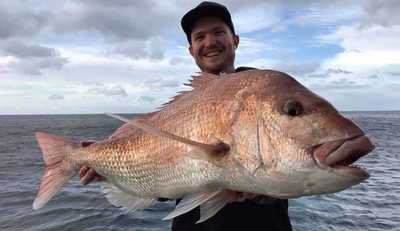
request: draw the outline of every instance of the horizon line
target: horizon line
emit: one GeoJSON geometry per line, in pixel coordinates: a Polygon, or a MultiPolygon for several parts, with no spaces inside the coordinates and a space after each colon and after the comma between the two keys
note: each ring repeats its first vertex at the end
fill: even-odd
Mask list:
{"type": "MultiPolygon", "coordinates": [[[[23,116],[32,115],[36,116],[43,115],[106,115],[106,111],[105,113],[50,113],[46,114],[40,113],[31,113],[11,114],[0,114],[0,116],[23,116]]],[[[400,109],[396,109],[392,110],[337,110],[342,113],[343,112],[400,112],[400,109]]],[[[113,114],[143,114],[150,113],[152,112],[113,112],[113,114]]]]}

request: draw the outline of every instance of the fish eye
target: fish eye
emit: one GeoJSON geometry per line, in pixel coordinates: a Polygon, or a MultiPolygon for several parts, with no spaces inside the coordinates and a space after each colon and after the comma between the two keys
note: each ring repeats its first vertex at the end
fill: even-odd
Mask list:
{"type": "Polygon", "coordinates": [[[304,111],[304,109],[301,103],[297,101],[293,100],[289,100],[284,104],[282,109],[284,113],[290,116],[297,116],[301,115],[304,111]]]}

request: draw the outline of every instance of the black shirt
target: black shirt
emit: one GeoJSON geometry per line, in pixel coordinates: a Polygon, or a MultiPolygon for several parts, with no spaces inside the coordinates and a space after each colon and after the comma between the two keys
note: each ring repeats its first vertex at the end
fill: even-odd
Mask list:
{"type": "MultiPolygon", "coordinates": [[[[238,230],[253,231],[291,231],[292,229],[288,214],[288,201],[278,199],[267,203],[258,203],[252,200],[246,200],[243,202],[236,202],[228,204],[223,208],[214,216],[207,220],[199,224],[195,224],[200,217],[200,211],[199,207],[187,213],[174,218],[172,224],[172,231],[234,231],[238,230]]],[[[238,67],[236,72],[252,69],[247,67],[238,67]]]]}

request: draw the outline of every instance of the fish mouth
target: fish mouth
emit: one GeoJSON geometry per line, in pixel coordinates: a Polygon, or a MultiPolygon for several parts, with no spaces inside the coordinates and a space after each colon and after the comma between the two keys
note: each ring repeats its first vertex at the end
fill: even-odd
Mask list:
{"type": "Polygon", "coordinates": [[[318,166],[323,169],[330,168],[335,170],[338,172],[353,176],[359,178],[365,179],[369,177],[368,172],[361,166],[352,164],[359,159],[367,154],[375,148],[374,144],[368,137],[363,134],[360,135],[356,135],[346,139],[341,139],[328,142],[315,146],[312,151],[313,157],[318,166]]]}

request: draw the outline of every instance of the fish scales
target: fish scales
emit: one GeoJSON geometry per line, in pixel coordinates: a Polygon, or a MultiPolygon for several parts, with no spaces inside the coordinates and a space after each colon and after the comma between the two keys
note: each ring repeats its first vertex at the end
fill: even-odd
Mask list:
{"type": "MultiPolygon", "coordinates": [[[[162,182],[174,187],[179,184],[184,185],[181,187],[197,186],[207,178],[212,178],[212,172],[219,172],[214,169],[202,166],[198,161],[183,161],[180,165],[176,165],[179,155],[183,155],[189,151],[184,145],[174,141],[143,133],[137,137],[131,137],[124,142],[121,141],[119,146],[104,150],[103,152],[95,151],[92,160],[102,165],[92,164],[90,160],[87,164],[103,175],[111,175],[120,177],[124,180],[117,180],[121,183],[127,183],[133,186],[138,182],[149,184],[143,193],[156,192],[160,186],[166,186],[162,182]],[[124,157],[122,163],[118,160],[117,156],[124,157]],[[125,151],[121,152],[119,147],[125,147],[125,151]],[[134,182],[127,182],[128,179],[136,179],[134,182]],[[170,152],[166,151],[166,147],[169,147],[170,152]],[[171,176],[167,178],[159,176],[171,176]],[[155,179],[159,179],[157,185],[155,179]],[[212,169],[206,172],[203,170],[212,169]],[[131,148],[126,148],[130,144],[131,148]],[[143,181],[137,179],[146,179],[143,181]],[[105,166],[104,170],[101,166],[105,166]]],[[[227,103],[210,94],[216,91],[212,87],[209,91],[199,92],[198,96],[193,92],[194,95],[193,100],[184,99],[191,102],[191,107],[176,103],[171,105],[149,120],[149,123],[172,133],[195,140],[206,142],[211,133],[217,138],[225,136],[228,129],[221,126],[216,126],[227,122],[224,115],[228,111],[226,107],[227,103]],[[182,118],[180,121],[175,118],[182,118]],[[176,104],[178,108],[173,108],[176,104]],[[214,115],[220,115],[218,118],[214,115]]],[[[243,84],[235,87],[231,86],[226,87],[233,90],[219,91],[226,92],[219,97],[230,99],[229,93],[235,94],[238,89],[241,89],[243,84]]],[[[208,166],[208,162],[202,164],[208,166]]]]}

